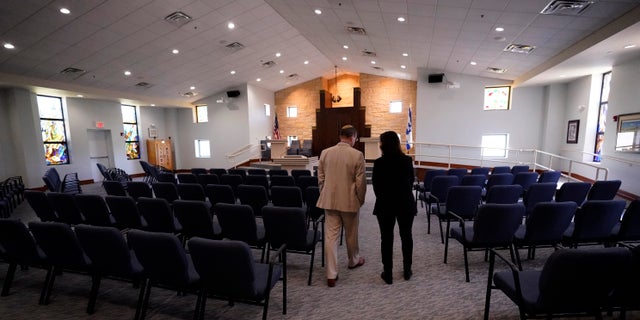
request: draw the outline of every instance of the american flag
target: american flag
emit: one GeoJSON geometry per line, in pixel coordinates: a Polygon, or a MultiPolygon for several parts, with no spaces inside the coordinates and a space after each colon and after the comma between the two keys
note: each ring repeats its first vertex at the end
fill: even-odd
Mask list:
{"type": "Polygon", "coordinates": [[[279,127],[277,115],[276,113],[273,129],[273,139],[280,139],[279,127]]]}

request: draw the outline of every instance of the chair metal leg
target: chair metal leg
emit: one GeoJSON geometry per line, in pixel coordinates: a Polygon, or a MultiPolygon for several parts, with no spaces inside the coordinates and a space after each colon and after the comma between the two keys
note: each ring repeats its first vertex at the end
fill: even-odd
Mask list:
{"type": "Polygon", "coordinates": [[[465,269],[466,282],[470,282],[469,273],[468,260],[467,253],[467,249],[465,245],[463,248],[464,261],[465,269]]]}
{"type": "Polygon", "coordinates": [[[48,284],[53,274],[53,266],[52,266],[48,268],[47,272],[41,293],[39,300],[39,304],[42,305],[44,304],[45,299],[47,292],[48,284]]]}
{"type": "Polygon", "coordinates": [[[449,236],[450,220],[447,220],[447,230],[445,238],[445,242],[444,257],[444,261],[445,265],[447,263],[448,251],[449,236]]]}
{"type": "Polygon", "coordinates": [[[95,306],[97,299],[101,280],[101,276],[97,274],[93,274],[95,275],[92,275],[92,285],[91,290],[89,295],[89,299],[86,312],[89,314],[93,314],[95,311],[95,306]]]}
{"type": "Polygon", "coordinates": [[[286,314],[287,300],[287,261],[286,248],[283,252],[282,256],[283,276],[283,314],[286,314]]]}
{"type": "Polygon", "coordinates": [[[495,259],[495,254],[494,252],[490,252],[489,263],[489,269],[488,276],[486,293],[485,302],[484,316],[484,320],[489,320],[490,304],[491,295],[492,283],[493,274],[495,259]]]}
{"type": "Polygon", "coordinates": [[[512,245],[513,249],[515,252],[516,261],[518,266],[518,268],[521,272],[523,270],[522,267],[521,260],[518,249],[515,245],[512,245]]]}
{"type": "Polygon", "coordinates": [[[442,221],[438,216],[439,230],[440,228],[441,243],[444,244],[444,236],[442,224],[442,221]]]}
{"type": "Polygon", "coordinates": [[[56,276],[61,270],[56,267],[52,267],[52,271],[51,275],[48,280],[49,280],[47,284],[46,285],[46,292],[44,296],[44,300],[42,304],[47,305],[49,304],[50,300],[50,296],[52,291],[56,276]]]}
{"type": "Polygon", "coordinates": [[[309,286],[311,285],[312,279],[313,266],[315,255],[315,246],[314,246],[311,253],[311,258],[309,270],[308,285],[309,286]]]}
{"type": "Polygon", "coordinates": [[[149,296],[152,283],[148,279],[144,279],[141,284],[139,296],[135,315],[133,320],[141,320],[145,318],[146,313],[146,309],[148,305],[149,296]]]}
{"type": "Polygon", "coordinates": [[[430,224],[431,208],[431,204],[429,203],[427,203],[426,211],[427,213],[427,224],[428,222],[427,234],[430,234],[430,230],[431,222],[430,224]]]}
{"type": "Polygon", "coordinates": [[[17,268],[17,263],[10,263],[9,266],[4,282],[2,291],[1,296],[5,296],[9,295],[10,288],[17,268]]]}

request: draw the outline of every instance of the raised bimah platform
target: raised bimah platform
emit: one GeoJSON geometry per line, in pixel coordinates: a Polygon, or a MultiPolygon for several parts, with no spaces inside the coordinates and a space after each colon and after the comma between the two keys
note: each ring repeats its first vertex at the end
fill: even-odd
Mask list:
{"type": "Polygon", "coordinates": [[[281,168],[290,171],[294,169],[311,170],[309,171],[313,172],[314,168],[318,163],[318,156],[311,157],[307,157],[299,155],[291,155],[278,158],[272,158],[273,163],[281,165],[281,168]]]}
{"type": "Polygon", "coordinates": [[[267,140],[266,142],[270,144],[271,152],[271,157],[272,159],[281,158],[287,155],[287,140],[285,139],[275,139],[273,140],[267,140]]]}

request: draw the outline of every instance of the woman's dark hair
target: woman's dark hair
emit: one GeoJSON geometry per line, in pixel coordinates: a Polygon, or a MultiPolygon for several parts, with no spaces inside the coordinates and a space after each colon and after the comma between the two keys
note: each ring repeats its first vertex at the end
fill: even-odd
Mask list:
{"type": "Polygon", "coordinates": [[[380,134],[380,149],[384,155],[401,154],[403,153],[401,149],[400,142],[399,138],[396,132],[392,131],[388,131],[380,134]]]}

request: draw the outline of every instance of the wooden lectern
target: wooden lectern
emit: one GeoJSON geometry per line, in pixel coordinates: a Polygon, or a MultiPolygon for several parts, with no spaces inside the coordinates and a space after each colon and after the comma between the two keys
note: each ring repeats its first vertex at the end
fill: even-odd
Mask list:
{"type": "Polygon", "coordinates": [[[267,143],[270,143],[271,147],[271,157],[272,159],[283,158],[287,153],[287,140],[285,139],[278,139],[276,140],[267,140],[267,143]]]}
{"type": "Polygon", "coordinates": [[[379,146],[379,138],[366,137],[362,137],[358,140],[363,143],[364,143],[364,154],[365,160],[374,160],[380,157],[381,156],[381,152],[379,146]]]}

